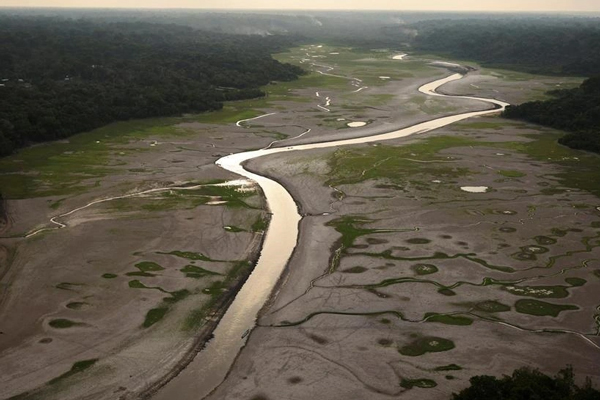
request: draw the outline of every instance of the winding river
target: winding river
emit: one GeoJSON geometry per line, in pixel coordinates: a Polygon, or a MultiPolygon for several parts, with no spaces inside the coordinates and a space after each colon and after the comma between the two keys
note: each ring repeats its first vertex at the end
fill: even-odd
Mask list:
{"type": "Polygon", "coordinates": [[[254,328],[258,312],[268,299],[283,271],[297,243],[299,222],[301,218],[296,203],[288,191],[280,184],[263,176],[248,171],[242,166],[246,161],[265,156],[280,153],[345,146],[396,139],[437,129],[465,119],[496,113],[503,110],[508,104],[499,100],[464,96],[451,96],[438,93],[437,89],[447,83],[461,79],[464,75],[456,74],[424,85],[418,90],[426,95],[477,100],[493,105],[492,109],[465,113],[443,117],[391,132],[365,137],[310,144],[264,149],[229,155],[218,160],[216,164],[227,170],[256,182],[262,189],[272,216],[259,259],[252,273],[221,320],[214,332],[214,337],[184,370],[157,393],[153,398],[161,400],[180,399],[202,399],[223,382],[237,355],[245,344],[248,331],[254,328]]]}

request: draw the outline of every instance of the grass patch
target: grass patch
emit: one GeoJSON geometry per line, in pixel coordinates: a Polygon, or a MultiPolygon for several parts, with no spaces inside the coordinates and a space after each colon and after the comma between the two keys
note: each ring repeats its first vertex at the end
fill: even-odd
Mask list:
{"type": "Polygon", "coordinates": [[[168,307],[160,307],[149,310],[146,315],[142,327],[146,328],[150,327],[158,322],[163,319],[163,317],[167,314],[168,310],[168,307]]]}
{"type": "Polygon", "coordinates": [[[431,243],[431,240],[424,238],[413,238],[406,240],[407,243],[412,244],[426,244],[431,243]]]}
{"type": "Polygon", "coordinates": [[[50,326],[57,329],[66,329],[71,328],[77,326],[81,326],[84,324],[65,319],[54,319],[49,322],[49,326],[50,326]]]}
{"type": "Polygon", "coordinates": [[[503,304],[499,302],[490,300],[491,301],[487,301],[481,302],[476,304],[475,307],[476,310],[490,313],[505,312],[510,311],[511,307],[507,305],[503,304]]]}
{"type": "Polygon", "coordinates": [[[438,272],[439,270],[435,265],[429,264],[416,264],[412,266],[411,267],[411,268],[416,274],[420,276],[433,274],[438,272]]]}
{"type": "Polygon", "coordinates": [[[554,286],[525,286],[510,285],[506,286],[503,286],[502,289],[514,295],[521,296],[540,298],[563,298],[568,297],[569,293],[566,286],[562,286],[558,285],[554,286]]]}
{"type": "Polygon", "coordinates": [[[402,379],[400,383],[400,386],[406,389],[411,389],[415,387],[426,389],[433,388],[437,386],[437,384],[434,380],[428,379],[402,379]]]}
{"type": "Polygon", "coordinates": [[[435,322],[444,324],[449,325],[454,325],[465,326],[472,325],[473,319],[463,316],[432,313],[425,313],[425,322],[435,322]]]}
{"type": "Polygon", "coordinates": [[[157,275],[150,273],[138,271],[133,271],[135,272],[129,272],[124,275],[131,277],[133,276],[138,277],[154,277],[157,275]]]}
{"type": "Polygon", "coordinates": [[[201,308],[193,310],[189,313],[183,324],[183,330],[188,331],[196,329],[204,323],[206,319],[206,317],[219,302],[225,290],[229,289],[232,284],[238,280],[244,275],[249,273],[249,271],[252,267],[252,263],[248,261],[232,262],[233,265],[227,273],[223,281],[212,282],[211,285],[203,290],[203,293],[209,295],[210,299],[201,308]]]}
{"type": "Polygon", "coordinates": [[[463,368],[458,365],[454,364],[450,364],[448,365],[442,366],[434,368],[434,371],[440,372],[447,371],[453,371],[462,370],[463,368]]]}
{"type": "Polygon", "coordinates": [[[143,283],[138,280],[132,280],[128,282],[128,286],[131,288],[142,289],[150,288],[146,286],[143,283]]]}
{"type": "Polygon", "coordinates": [[[548,316],[557,317],[562,311],[578,310],[579,307],[572,305],[565,305],[549,303],[537,300],[520,300],[515,303],[515,308],[517,312],[530,315],[539,316],[548,316]]]}
{"type": "Polygon", "coordinates": [[[165,269],[163,267],[156,263],[147,261],[146,261],[135,264],[136,269],[137,268],[143,272],[150,272],[161,271],[165,269]]]}
{"type": "Polygon", "coordinates": [[[579,287],[583,286],[588,282],[585,279],[576,277],[568,277],[570,278],[566,278],[565,281],[567,283],[573,287],[579,287]]]}
{"type": "Polygon", "coordinates": [[[190,260],[195,260],[210,262],[214,262],[217,260],[213,260],[201,253],[197,253],[188,251],[173,251],[168,253],[162,252],[157,252],[157,254],[168,255],[172,255],[177,257],[184,258],[190,260]]]}
{"type": "Polygon", "coordinates": [[[48,382],[49,385],[53,385],[70,377],[74,375],[82,372],[92,367],[100,359],[91,359],[79,361],[74,363],[69,371],[53,379],[48,382]]]}
{"type": "Polygon", "coordinates": [[[450,340],[438,337],[422,337],[405,346],[402,347],[398,350],[400,354],[413,357],[423,355],[427,353],[442,352],[451,350],[455,348],[454,343],[450,340]]]}
{"type": "Polygon", "coordinates": [[[428,180],[432,177],[443,180],[453,180],[474,173],[466,168],[460,168],[444,162],[447,158],[438,154],[439,151],[452,147],[462,147],[474,145],[481,145],[481,142],[459,137],[442,136],[431,138],[412,144],[397,147],[386,145],[371,146],[363,148],[349,149],[340,149],[329,156],[328,163],[331,170],[327,184],[334,186],[345,184],[353,184],[375,179],[388,181],[401,187],[409,183],[409,179],[415,179],[426,175],[428,180]],[[423,163],[422,161],[441,161],[439,162],[423,163]]]}
{"type": "Polygon", "coordinates": [[[454,291],[448,288],[440,288],[437,292],[445,296],[454,296],[457,294],[454,291]]]}
{"type": "Polygon", "coordinates": [[[204,269],[204,268],[192,265],[186,265],[185,267],[180,270],[180,271],[184,273],[187,278],[195,278],[197,279],[213,275],[221,275],[221,274],[208,270],[204,269]]]}
{"type": "Polygon", "coordinates": [[[259,216],[252,225],[251,228],[252,232],[263,232],[267,230],[268,226],[268,219],[264,218],[261,216],[259,216]]]}
{"type": "Polygon", "coordinates": [[[75,194],[83,192],[94,186],[98,179],[122,170],[124,164],[119,157],[133,153],[151,150],[139,148],[134,150],[127,147],[130,141],[155,137],[168,137],[185,135],[189,133],[173,124],[186,121],[186,118],[151,118],[149,119],[117,122],[98,129],[72,136],[65,140],[43,144],[23,149],[13,155],[0,159],[0,189],[5,198],[14,199],[75,194]]]}
{"type": "Polygon", "coordinates": [[[340,271],[344,273],[359,274],[366,272],[368,269],[364,267],[360,266],[356,266],[340,271]]]}
{"type": "Polygon", "coordinates": [[[538,245],[543,245],[543,246],[556,244],[557,242],[557,240],[550,237],[544,236],[536,236],[534,239],[538,245]]]}
{"type": "Polygon", "coordinates": [[[71,302],[66,305],[67,308],[75,310],[78,310],[84,307],[84,306],[88,304],[89,303],[83,302],[71,302]]]}
{"type": "Polygon", "coordinates": [[[58,289],[72,291],[76,291],[77,288],[81,286],[85,286],[85,284],[77,283],[62,282],[62,283],[57,284],[55,287],[58,289]]]}
{"type": "Polygon", "coordinates": [[[497,173],[505,177],[512,178],[520,178],[526,176],[526,174],[519,171],[513,170],[501,170],[497,171],[497,173]]]}
{"type": "Polygon", "coordinates": [[[109,279],[114,279],[118,277],[118,275],[111,273],[106,273],[102,275],[102,278],[109,279]]]}

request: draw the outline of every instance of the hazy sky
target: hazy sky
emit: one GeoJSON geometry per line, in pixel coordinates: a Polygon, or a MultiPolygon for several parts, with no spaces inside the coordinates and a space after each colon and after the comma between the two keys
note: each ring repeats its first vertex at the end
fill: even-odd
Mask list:
{"type": "Polygon", "coordinates": [[[123,0],[0,0],[0,6],[69,7],[98,7],[155,8],[200,8],[223,9],[331,9],[356,10],[374,9],[385,10],[450,10],[463,11],[467,10],[482,11],[568,11],[576,12],[589,11],[600,12],[600,0],[307,0],[293,1],[285,0],[279,1],[265,0],[123,0]]]}

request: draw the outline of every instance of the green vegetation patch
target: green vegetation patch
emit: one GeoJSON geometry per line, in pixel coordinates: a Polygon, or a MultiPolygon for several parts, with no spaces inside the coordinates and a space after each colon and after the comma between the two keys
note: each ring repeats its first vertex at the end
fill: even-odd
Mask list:
{"type": "Polygon", "coordinates": [[[221,274],[205,269],[204,268],[192,265],[186,265],[185,267],[180,270],[180,271],[184,273],[187,278],[193,278],[197,279],[213,275],[221,275],[221,274]]]}
{"type": "Polygon", "coordinates": [[[141,281],[137,280],[132,280],[128,282],[128,286],[131,288],[142,289],[146,289],[150,287],[145,286],[141,281]]]}
{"type": "Polygon", "coordinates": [[[144,272],[139,271],[135,271],[133,272],[129,272],[124,275],[128,276],[145,277],[154,277],[157,275],[155,274],[144,272]]]}
{"type": "Polygon", "coordinates": [[[548,316],[557,317],[562,311],[578,310],[579,307],[572,305],[565,305],[549,303],[537,300],[522,299],[515,303],[515,308],[517,312],[537,316],[548,316]]]}
{"type": "Polygon", "coordinates": [[[56,329],[65,329],[74,327],[78,326],[82,326],[85,324],[66,319],[54,319],[49,322],[50,326],[56,329]]]}
{"type": "Polygon", "coordinates": [[[455,296],[456,294],[457,293],[448,288],[441,288],[438,290],[438,294],[439,293],[446,296],[455,296]]]}
{"type": "Polygon", "coordinates": [[[519,171],[513,170],[499,170],[498,173],[499,174],[505,177],[512,178],[520,178],[526,176],[526,174],[519,171]]]}
{"type": "Polygon", "coordinates": [[[355,267],[348,268],[341,271],[342,272],[344,273],[359,274],[366,272],[368,269],[364,267],[360,266],[353,266],[355,267]]]}
{"type": "Polygon", "coordinates": [[[428,389],[433,388],[437,386],[437,384],[434,380],[422,378],[423,379],[402,379],[400,383],[400,386],[406,389],[411,389],[415,387],[426,389],[428,389]]]}
{"type": "Polygon", "coordinates": [[[113,279],[118,277],[118,275],[116,274],[110,273],[106,273],[102,275],[102,278],[109,279],[113,279]]]}
{"type": "Polygon", "coordinates": [[[145,317],[145,319],[142,326],[145,328],[151,327],[153,325],[163,319],[163,318],[167,313],[169,309],[167,308],[169,307],[157,307],[159,308],[154,308],[148,311],[145,317]]]}
{"type": "Polygon", "coordinates": [[[211,283],[209,287],[205,288],[202,292],[210,296],[210,299],[200,308],[191,311],[186,318],[183,325],[183,330],[188,331],[192,330],[202,325],[205,321],[207,316],[219,302],[224,292],[229,289],[232,284],[243,276],[248,274],[253,265],[250,261],[239,261],[231,263],[233,264],[225,276],[224,280],[211,283]]]}
{"type": "MultiPolygon", "coordinates": [[[[443,136],[425,139],[416,143],[397,147],[386,145],[382,145],[351,149],[339,149],[329,157],[328,162],[330,169],[328,184],[334,186],[345,184],[353,184],[375,179],[385,180],[402,188],[409,183],[408,179],[414,180],[420,176],[426,175],[425,179],[451,180],[473,173],[469,169],[455,166],[447,161],[447,157],[437,154],[444,149],[454,147],[476,145],[482,145],[481,142],[455,136],[443,136]]],[[[422,188],[427,189],[428,185],[422,188]]]]}
{"type": "Polygon", "coordinates": [[[172,255],[178,257],[187,259],[191,260],[195,260],[211,262],[215,262],[217,260],[213,260],[201,253],[197,253],[188,251],[173,251],[168,253],[162,252],[157,252],[157,254],[168,255],[172,255]]]}
{"type": "Polygon", "coordinates": [[[267,230],[269,221],[268,220],[268,219],[261,216],[259,216],[252,225],[251,228],[252,232],[263,232],[267,230]]]}
{"type": "Polygon", "coordinates": [[[410,267],[417,275],[427,275],[436,273],[440,270],[434,265],[430,264],[416,264],[410,267]]]}
{"type": "Polygon", "coordinates": [[[85,284],[79,283],[78,283],[63,282],[58,284],[55,287],[58,289],[70,291],[78,291],[76,290],[78,287],[85,286],[85,284]]]}
{"type": "Polygon", "coordinates": [[[451,350],[455,348],[454,343],[450,340],[438,337],[422,337],[403,347],[398,350],[402,355],[414,357],[423,355],[427,353],[442,352],[451,350]]]}
{"type": "Polygon", "coordinates": [[[547,236],[536,236],[534,239],[538,245],[543,245],[543,246],[556,244],[557,242],[557,240],[547,236]]]}
{"type": "Polygon", "coordinates": [[[507,312],[511,310],[511,307],[496,301],[491,300],[487,301],[481,302],[475,305],[475,310],[491,313],[503,312],[507,312]]]}
{"type": "Polygon", "coordinates": [[[502,287],[502,289],[514,295],[521,296],[540,298],[566,298],[569,294],[568,287],[559,285],[553,286],[525,286],[511,285],[507,285],[502,287]]]}
{"type": "Polygon", "coordinates": [[[362,236],[375,233],[376,229],[363,228],[363,225],[373,222],[372,220],[366,218],[355,216],[344,216],[344,217],[328,222],[326,226],[333,226],[338,232],[342,234],[341,244],[346,249],[352,247],[356,239],[362,236]]]}
{"type": "Polygon", "coordinates": [[[426,244],[431,243],[431,240],[424,238],[410,238],[412,239],[407,239],[406,242],[410,244],[426,244]]]}
{"type": "Polygon", "coordinates": [[[75,310],[78,310],[82,308],[86,305],[88,305],[88,303],[84,302],[71,302],[66,305],[67,308],[75,310]]]}
{"type": "Polygon", "coordinates": [[[424,320],[427,322],[433,322],[440,323],[448,325],[454,325],[465,326],[472,325],[473,319],[464,316],[432,313],[426,313],[424,320]]]}
{"type": "Polygon", "coordinates": [[[453,371],[462,370],[463,368],[458,365],[454,364],[450,364],[448,365],[442,366],[434,368],[434,371],[440,372],[447,371],[453,371]]]}
{"type": "Polygon", "coordinates": [[[135,267],[139,269],[140,271],[145,272],[150,272],[161,271],[165,269],[165,268],[154,262],[146,261],[145,261],[135,264],[135,267]]]}
{"type": "Polygon", "coordinates": [[[585,279],[576,277],[568,277],[570,278],[566,278],[565,281],[567,283],[573,287],[579,287],[583,286],[588,282],[585,279]]]}
{"type": "Polygon", "coordinates": [[[82,372],[90,368],[95,364],[96,364],[99,359],[91,359],[79,361],[74,363],[69,371],[53,379],[48,382],[49,385],[53,385],[70,377],[74,375],[82,372]]]}

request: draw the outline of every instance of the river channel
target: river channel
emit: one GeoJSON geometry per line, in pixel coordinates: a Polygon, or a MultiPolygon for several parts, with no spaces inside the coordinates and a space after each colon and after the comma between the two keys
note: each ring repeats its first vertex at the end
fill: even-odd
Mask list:
{"type": "Polygon", "coordinates": [[[205,397],[223,382],[236,357],[246,342],[249,333],[255,326],[257,315],[274,289],[297,244],[299,223],[301,219],[296,203],[288,191],[281,185],[275,181],[246,170],[243,165],[248,160],[279,153],[338,147],[390,140],[428,132],[469,118],[497,113],[503,110],[508,104],[499,100],[474,97],[445,95],[437,92],[438,88],[447,83],[462,79],[463,75],[455,74],[421,86],[418,91],[426,95],[477,100],[494,106],[485,110],[465,113],[439,118],[387,133],[350,139],[265,149],[234,154],[219,159],[216,164],[229,171],[256,182],[263,191],[269,210],[272,215],[261,253],[254,270],[224,315],[214,332],[214,337],[207,345],[182,372],[161,389],[153,398],[159,400],[199,400],[205,397]]]}

